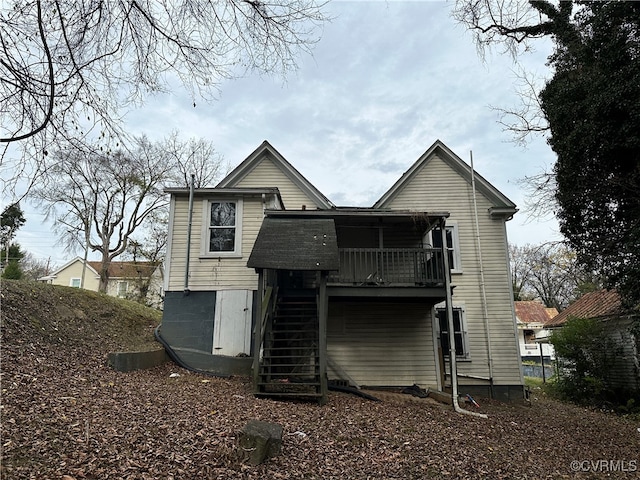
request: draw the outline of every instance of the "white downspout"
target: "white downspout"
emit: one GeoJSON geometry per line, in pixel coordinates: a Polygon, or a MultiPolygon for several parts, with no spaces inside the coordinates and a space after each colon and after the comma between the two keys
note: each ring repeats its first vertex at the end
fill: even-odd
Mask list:
{"type": "Polygon", "coordinates": [[[445,219],[443,218],[440,223],[443,249],[442,248],[444,267],[446,304],[449,338],[449,349],[450,371],[452,387],[452,399],[454,410],[459,413],[465,414],[482,418],[488,418],[487,415],[462,409],[459,405],[458,400],[457,369],[455,342],[455,332],[453,318],[452,298],[450,282],[450,271],[448,255],[446,251],[447,240],[446,238],[445,219]]]}
{"type": "Polygon", "coordinates": [[[477,245],[480,276],[480,285],[483,309],[483,317],[486,335],[489,374],[490,390],[491,396],[493,399],[493,366],[489,319],[488,313],[486,291],[483,263],[477,205],[475,181],[475,175],[472,150],[470,152],[471,174],[471,179],[474,213],[477,245]]]}
{"type": "Polygon", "coordinates": [[[185,267],[184,288],[184,292],[186,296],[190,293],[189,286],[189,272],[190,258],[191,242],[192,224],[193,210],[194,192],[195,176],[193,173],[191,176],[191,180],[189,196],[188,217],[187,243],[186,250],[186,262],[185,267]]]}

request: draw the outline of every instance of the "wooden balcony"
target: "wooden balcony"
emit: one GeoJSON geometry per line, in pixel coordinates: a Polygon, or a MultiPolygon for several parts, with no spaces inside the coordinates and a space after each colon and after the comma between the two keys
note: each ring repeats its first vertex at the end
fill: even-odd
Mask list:
{"type": "MultiPolygon", "coordinates": [[[[388,288],[420,288],[425,290],[429,287],[440,289],[444,289],[444,269],[441,249],[427,248],[341,248],[339,251],[340,271],[330,273],[328,279],[328,287],[346,287],[362,289],[374,289],[378,290],[388,288]]],[[[342,295],[348,294],[343,290],[342,295]]]]}

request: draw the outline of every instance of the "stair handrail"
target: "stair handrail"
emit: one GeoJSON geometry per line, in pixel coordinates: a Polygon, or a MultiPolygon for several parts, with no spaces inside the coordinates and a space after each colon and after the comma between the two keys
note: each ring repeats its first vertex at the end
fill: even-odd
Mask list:
{"type": "Polygon", "coordinates": [[[261,360],[260,355],[260,351],[263,344],[269,319],[271,318],[275,309],[275,302],[274,300],[277,296],[278,286],[273,287],[269,285],[265,289],[263,298],[261,304],[261,316],[257,322],[255,327],[254,336],[259,339],[259,342],[254,342],[253,363],[252,371],[253,370],[254,389],[257,391],[258,374],[261,360]]]}
{"type": "Polygon", "coordinates": [[[268,320],[272,315],[275,310],[275,302],[274,300],[277,296],[277,287],[267,286],[265,290],[265,294],[263,299],[261,308],[262,316],[260,324],[260,333],[261,345],[266,331],[266,327],[268,320]]]}

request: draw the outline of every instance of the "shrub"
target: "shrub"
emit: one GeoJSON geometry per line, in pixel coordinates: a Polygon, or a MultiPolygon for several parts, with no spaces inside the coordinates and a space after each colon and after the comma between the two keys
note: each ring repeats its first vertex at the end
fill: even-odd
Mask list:
{"type": "Polygon", "coordinates": [[[558,372],[558,377],[555,387],[559,394],[568,399],[579,403],[600,404],[611,401],[616,393],[607,388],[607,374],[614,362],[619,349],[617,345],[606,337],[602,322],[594,319],[576,318],[570,318],[562,328],[553,332],[550,339],[556,351],[558,372]]]}
{"type": "Polygon", "coordinates": [[[23,273],[17,260],[10,260],[7,265],[2,274],[2,278],[6,279],[19,280],[23,277],[23,273]]]}

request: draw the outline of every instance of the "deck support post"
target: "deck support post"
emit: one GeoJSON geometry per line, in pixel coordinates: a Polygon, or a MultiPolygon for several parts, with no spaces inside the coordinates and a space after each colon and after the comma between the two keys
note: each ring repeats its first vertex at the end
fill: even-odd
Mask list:
{"type": "Polygon", "coordinates": [[[265,273],[264,269],[259,269],[258,274],[257,308],[259,309],[259,313],[255,316],[256,320],[253,335],[253,356],[252,375],[254,392],[258,392],[258,388],[260,364],[260,352],[262,344],[262,320],[264,317],[265,312],[263,310],[264,306],[263,303],[265,292],[264,286],[265,282],[265,273]]]}
{"type": "Polygon", "coordinates": [[[319,338],[318,336],[319,360],[320,390],[322,395],[319,400],[321,404],[326,403],[328,394],[327,375],[327,326],[328,306],[327,285],[328,271],[321,271],[318,293],[318,303],[317,307],[318,311],[319,338]]]}

